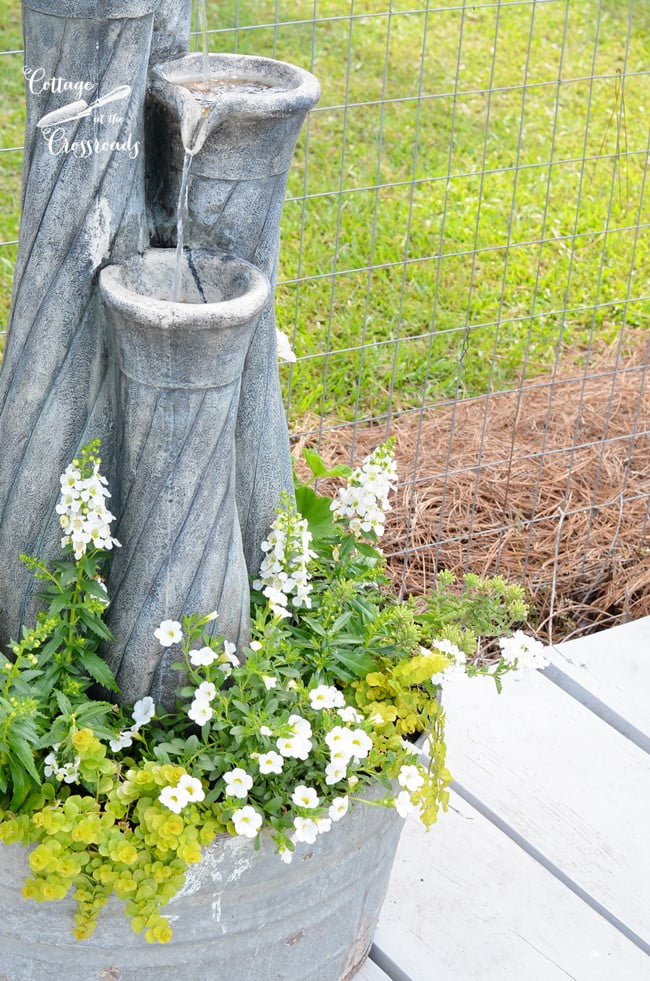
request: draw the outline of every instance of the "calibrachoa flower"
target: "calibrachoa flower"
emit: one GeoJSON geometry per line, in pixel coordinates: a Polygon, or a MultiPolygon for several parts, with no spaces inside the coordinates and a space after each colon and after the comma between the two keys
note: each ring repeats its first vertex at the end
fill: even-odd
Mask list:
{"type": "Polygon", "coordinates": [[[516,665],[518,669],[525,668],[534,669],[546,667],[550,662],[546,653],[546,648],[541,642],[518,629],[511,637],[500,638],[499,643],[504,661],[510,665],[516,665]]]}
{"type": "Polygon", "coordinates": [[[243,836],[251,838],[255,838],[263,823],[263,817],[251,805],[247,805],[233,812],[232,819],[236,833],[243,836]]]}
{"type": "Polygon", "coordinates": [[[220,662],[217,666],[227,678],[232,674],[232,668],[240,666],[240,659],[235,655],[236,645],[224,639],[224,652],[220,657],[220,662]]]}
{"type": "Polygon", "coordinates": [[[213,718],[213,711],[208,701],[194,698],[188,711],[188,717],[198,725],[203,726],[213,718]]]}
{"type": "Polygon", "coordinates": [[[270,676],[266,675],[262,675],[262,680],[267,690],[273,690],[277,685],[277,678],[270,676]]]}
{"type": "Polygon", "coordinates": [[[399,785],[412,793],[418,790],[424,785],[424,778],[416,765],[403,765],[400,770],[397,778],[399,785]]]}
{"type": "Polygon", "coordinates": [[[205,795],[202,784],[200,780],[185,773],[181,778],[178,784],[178,789],[184,791],[189,801],[201,802],[205,799],[205,795]]]}
{"type": "Polygon", "coordinates": [[[212,665],[211,664],[220,656],[208,646],[205,646],[198,650],[193,650],[189,652],[190,663],[196,667],[212,665]]]}
{"type": "Polygon", "coordinates": [[[411,800],[410,794],[405,790],[399,793],[393,801],[395,809],[402,818],[406,818],[415,808],[411,800]]]}
{"type": "Polygon", "coordinates": [[[345,699],[341,692],[334,686],[320,685],[309,692],[309,698],[313,709],[318,709],[341,708],[345,705],[345,699]]]}
{"type": "Polygon", "coordinates": [[[60,747],[59,743],[52,745],[52,751],[45,758],[44,774],[46,777],[50,776],[54,776],[60,781],[70,784],[75,783],[79,776],[80,757],[76,756],[73,762],[68,762],[59,766],[56,754],[60,747]]]}
{"type": "Polygon", "coordinates": [[[270,751],[270,752],[258,755],[257,761],[260,772],[264,774],[271,773],[278,773],[282,772],[284,764],[284,760],[282,756],[274,751],[270,751]]]}
{"type": "Polygon", "coordinates": [[[334,798],[328,810],[328,815],[333,822],[337,822],[344,817],[348,810],[349,804],[349,799],[347,795],[334,798]]]}
{"type": "Polygon", "coordinates": [[[226,795],[241,798],[245,798],[253,785],[253,779],[244,769],[237,767],[223,775],[224,782],[226,783],[226,795]]]}
{"type": "Polygon", "coordinates": [[[154,630],[154,635],[162,647],[168,647],[181,642],[183,637],[181,624],[177,621],[173,620],[164,620],[156,630],[154,630]]]}
{"type": "Polygon", "coordinates": [[[385,513],[391,509],[388,503],[388,495],[396,486],[397,473],[394,459],[390,447],[383,444],[369,456],[362,466],[354,470],[348,480],[346,487],[338,490],[337,497],[331,502],[331,509],[335,517],[345,519],[351,532],[357,537],[372,532],[378,537],[383,536],[385,521],[385,513]]]}
{"type": "Polygon", "coordinates": [[[309,809],[317,808],[320,802],[316,790],[304,785],[299,785],[294,789],[291,800],[297,806],[309,809]]]}
{"type": "Polygon", "coordinates": [[[262,549],[266,554],[260,568],[259,578],[253,582],[254,589],[261,590],[268,601],[273,613],[283,618],[291,615],[288,607],[290,602],[295,608],[311,607],[311,586],[308,566],[311,559],[316,557],[316,553],[310,548],[312,540],[307,521],[299,517],[292,502],[286,497],[271,528],[268,539],[262,543],[262,549]]]}
{"type": "Polygon", "coordinates": [[[294,840],[300,842],[311,844],[315,842],[318,835],[318,827],[316,823],[313,819],[298,816],[294,818],[294,840]]]}
{"type": "Polygon", "coordinates": [[[338,709],[337,712],[338,716],[345,722],[351,722],[359,724],[363,721],[363,715],[352,706],[345,706],[338,709]]]}
{"type": "Polygon", "coordinates": [[[61,495],[55,509],[64,535],[61,540],[61,546],[71,545],[76,560],[80,560],[86,553],[88,546],[104,550],[110,550],[115,546],[119,547],[120,543],[111,535],[110,526],[115,516],[106,508],[105,500],[111,496],[106,486],[107,481],[99,472],[99,461],[95,462],[91,476],[83,479],[75,461],[66,470],[60,479],[61,495]]]}
{"type": "Polygon", "coordinates": [[[179,814],[182,810],[189,802],[190,798],[185,789],[180,786],[175,787],[169,786],[165,786],[162,790],[157,799],[166,807],[175,813],[179,814]]]}

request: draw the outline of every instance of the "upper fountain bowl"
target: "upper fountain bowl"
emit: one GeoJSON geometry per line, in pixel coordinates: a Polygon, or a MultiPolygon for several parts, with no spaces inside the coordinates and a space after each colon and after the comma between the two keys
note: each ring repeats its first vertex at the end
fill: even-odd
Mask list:
{"type": "Polygon", "coordinates": [[[183,144],[189,152],[198,153],[208,135],[224,118],[243,117],[249,120],[264,120],[297,117],[300,121],[320,98],[320,86],[318,80],[306,70],[284,62],[262,57],[233,54],[210,54],[205,65],[202,53],[193,53],[158,65],[152,70],[151,87],[155,98],[180,120],[183,144]]]}

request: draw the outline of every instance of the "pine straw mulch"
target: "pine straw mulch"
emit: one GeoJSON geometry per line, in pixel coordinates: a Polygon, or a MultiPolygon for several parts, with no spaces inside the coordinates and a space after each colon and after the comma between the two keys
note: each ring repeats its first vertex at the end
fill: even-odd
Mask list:
{"type": "MultiPolygon", "coordinates": [[[[438,569],[502,575],[527,587],[538,635],[552,643],[650,613],[650,393],[645,379],[650,375],[650,343],[642,332],[635,353],[619,361],[607,350],[585,370],[577,358],[564,358],[563,374],[526,381],[522,389],[442,406],[396,418],[392,425],[401,484],[395,496],[382,543],[397,590],[416,595],[430,588],[438,569]]],[[[317,434],[295,437],[294,454],[298,460],[303,446],[316,447],[327,462],[357,464],[386,437],[385,426],[357,429],[324,425],[319,443],[317,434]]]]}

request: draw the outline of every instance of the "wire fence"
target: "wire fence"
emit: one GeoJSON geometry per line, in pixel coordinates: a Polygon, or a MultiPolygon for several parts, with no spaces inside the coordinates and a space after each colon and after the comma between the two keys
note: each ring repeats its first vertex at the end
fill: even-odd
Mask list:
{"type": "MultiPolygon", "coordinates": [[[[396,580],[410,593],[430,587],[439,568],[503,573],[528,583],[543,628],[552,639],[650,611],[650,402],[645,385],[649,359],[650,243],[647,168],[650,151],[650,7],[642,0],[504,0],[500,2],[373,0],[221,0],[208,6],[210,49],[273,56],[312,70],[322,82],[322,99],[306,124],[292,169],[283,219],[283,249],[277,296],[278,324],[291,338],[298,360],[281,368],[295,447],[315,445],[327,459],[356,463],[385,436],[395,435],[402,479],[385,543],[396,580]]],[[[5,217],[0,235],[0,287],[7,294],[17,235],[21,52],[14,34],[5,33],[0,70],[15,78],[0,157],[5,217]]]]}

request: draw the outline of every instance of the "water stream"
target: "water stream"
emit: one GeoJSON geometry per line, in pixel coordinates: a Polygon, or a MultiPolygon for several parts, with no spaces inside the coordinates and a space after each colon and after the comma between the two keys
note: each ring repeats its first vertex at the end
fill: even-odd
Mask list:
{"type": "Polygon", "coordinates": [[[185,152],[177,210],[177,240],[172,291],[172,301],[178,302],[181,282],[184,245],[184,228],[188,212],[188,202],[189,182],[191,165],[194,154],[192,150],[186,148],[185,152]]]}

